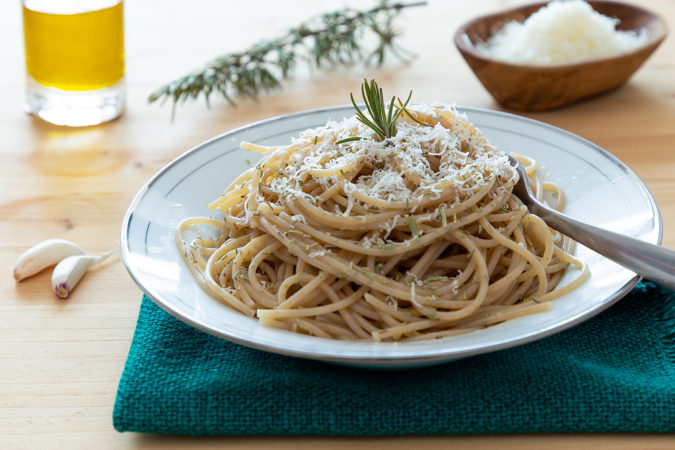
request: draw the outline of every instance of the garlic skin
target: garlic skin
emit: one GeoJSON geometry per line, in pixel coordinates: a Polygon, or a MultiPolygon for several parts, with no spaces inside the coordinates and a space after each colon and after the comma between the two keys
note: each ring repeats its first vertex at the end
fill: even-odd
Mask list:
{"type": "Polygon", "coordinates": [[[102,261],[112,254],[115,250],[97,256],[79,255],[69,256],[58,263],[54,269],[52,276],[52,287],[55,293],[61,298],[67,298],[78,283],[90,267],[102,261]]]}
{"type": "Polygon", "coordinates": [[[26,278],[38,273],[44,269],[57,263],[65,258],[75,255],[84,255],[84,250],[72,242],[62,239],[49,239],[35,245],[23,253],[17,261],[13,271],[13,276],[16,282],[18,282],[26,278]]]}

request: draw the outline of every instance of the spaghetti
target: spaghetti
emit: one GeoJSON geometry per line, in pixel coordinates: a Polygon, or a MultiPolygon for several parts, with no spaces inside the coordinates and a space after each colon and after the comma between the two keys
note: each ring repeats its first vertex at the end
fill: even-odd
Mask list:
{"type": "MultiPolygon", "coordinates": [[[[304,132],[287,146],[267,147],[242,142],[243,148],[267,154],[259,162],[232,182],[223,195],[207,205],[221,214],[220,218],[194,217],[180,222],[175,238],[195,278],[211,295],[247,316],[256,316],[263,325],[326,338],[377,341],[430,339],[456,335],[550,308],[550,301],[582,284],[589,270],[570,254],[573,244],[530,212],[511,191],[518,178],[506,155],[496,150],[467,118],[453,109],[437,105],[418,105],[398,119],[396,136],[382,139],[354,117],[304,132]],[[563,287],[557,286],[570,263],[580,271],[577,277],[563,287]]],[[[536,195],[550,200],[560,210],[565,197],[557,187],[536,178],[537,162],[521,156],[536,195]]]]}

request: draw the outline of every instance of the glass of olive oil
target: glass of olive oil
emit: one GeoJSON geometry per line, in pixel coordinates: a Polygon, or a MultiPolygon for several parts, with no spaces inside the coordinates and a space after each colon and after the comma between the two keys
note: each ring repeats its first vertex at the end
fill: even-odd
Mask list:
{"type": "Polygon", "coordinates": [[[23,12],[26,70],[26,103],[30,112],[50,123],[69,126],[85,126],[98,124],[118,117],[123,110],[125,97],[124,73],[123,5],[121,0],[23,0],[23,12]]]}

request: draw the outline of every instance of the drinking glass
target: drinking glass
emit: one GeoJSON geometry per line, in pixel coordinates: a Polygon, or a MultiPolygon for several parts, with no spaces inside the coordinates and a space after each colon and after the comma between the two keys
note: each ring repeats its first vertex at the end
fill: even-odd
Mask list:
{"type": "Polygon", "coordinates": [[[125,97],[124,72],[123,0],[22,0],[26,67],[26,103],[30,112],[50,123],[69,126],[84,126],[97,124],[117,118],[123,110],[125,97]]]}

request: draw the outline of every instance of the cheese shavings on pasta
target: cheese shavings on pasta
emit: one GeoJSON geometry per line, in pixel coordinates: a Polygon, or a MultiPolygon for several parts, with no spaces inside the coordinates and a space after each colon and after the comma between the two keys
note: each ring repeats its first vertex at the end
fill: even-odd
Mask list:
{"type": "MultiPolygon", "coordinates": [[[[292,153],[291,163],[269,185],[276,192],[290,192],[303,197],[307,196],[303,189],[303,182],[312,178],[324,187],[343,181],[345,192],[352,194],[359,194],[376,199],[386,208],[386,202],[417,202],[425,197],[439,197],[448,188],[457,190],[463,195],[470,195],[496,176],[512,177],[512,170],[508,165],[506,155],[497,152],[464,116],[456,113],[440,115],[434,126],[422,127],[413,122],[400,120],[397,135],[384,141],[378,141],[373,131],[353,118],[338,122],[329,122],[326,126],[306,131],[293,141],[292,146],[305,150],[292,153]],[[340,141],[355,136],[365,137],[360,140],[336,144],[340,141]],[[361,171],[357,177],[352,176],[357,170],[361,171]]],[[[427,116],[427,120],[433,120],[433,116],[427,116]]]]}
{"type": "MultiPolygon", "coordinates": [[[[505,155],[497,150],[467,118],[451,107],[435,104],[410,106],[408,115],[400,115],[394,136],[383,140],[354,117],[303,132],[287,146],[266,147],[244,142],[241,147],[266,154],[258,163],[233,181],[222,196],[209,203],[209,208],[222,213],[222,219],[201,217],[185,219],[177,228],[177,243],[195,277],[211,295],[244,314],[257,317],[263,325],[332,339],[391,341],[449,337],[550,308],[550,301],[580,285],[588,275],[587,268],[570,254],[573,243],[550,228],[511,193],[518,176],[505,155]],[[578,269],[578,276],[563,287],[557,286],[570,263],[578,269]]],[[[562,208],[565,199],[559,189],[536,178],[536,162],[523,157],[534,189],[541,198],[548,192],[562,208]]]]}

